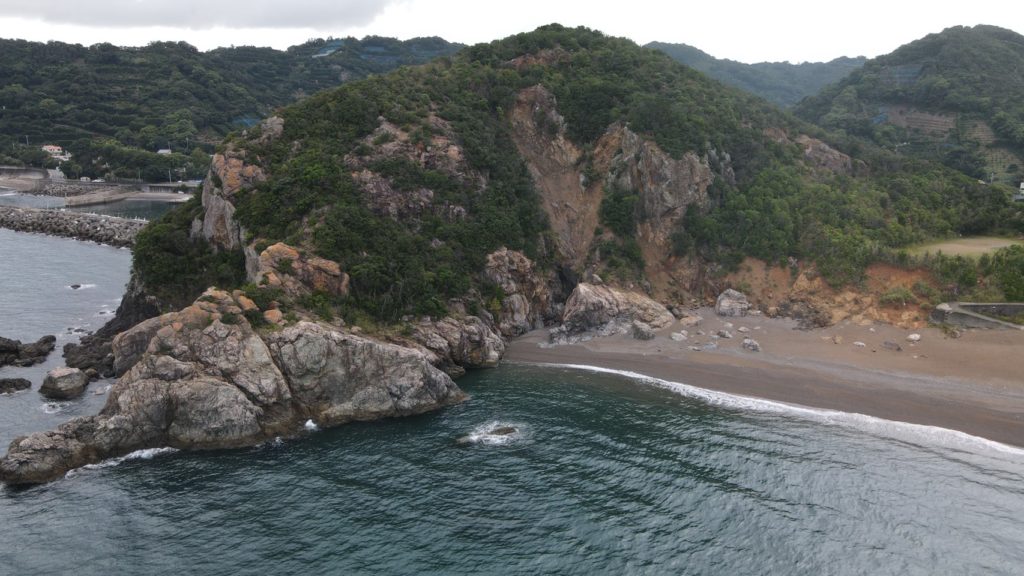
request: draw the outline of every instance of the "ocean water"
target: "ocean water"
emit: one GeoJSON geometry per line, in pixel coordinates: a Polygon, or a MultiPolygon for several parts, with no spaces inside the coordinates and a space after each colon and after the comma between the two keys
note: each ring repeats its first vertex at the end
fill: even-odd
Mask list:
{"type": "Polygon", "coordinates": [[[0,206],[16,206],[21,207],[64,210],[78,212],[101,214],[126,218],[136,218],[150,220],[157,218],[173,208],[176,204],[167,202],[132,198],[103,204],[71,207],[65,207],[65,201],[63,197],[43,196],[23,194],[0,188],[0,206]]]}
{"type": "MultiPolygon", "coordinates": [[[[0,513],[7,536],[0,546],[0,573],[21,574],[793,574],[1020,574],[1024,561],[1024,451],[944,430],[738,398],[630,375],[576,368],[507,364],[498,369],[472,372],[458,382],[472,396],[464,404],[427,415],[322,430],[311,424],[303,436],[248,449],[211,452],[150,451],[75,471],[55,483],[22,490],[0,489],[0,513]],[[515,427],[512,435],[487,434],[499,425],[515,427]]],[[[6,439],[40,425],[42,400],[33,392],[0,398],[0,436],[6,439]]],[[[20,287],[24,307],[35,299],[31,287],[20,287]]],[[[11,233],[0,231],[0,244],[6,253],[11,233]]],[[[52,249],[35,249],[38,260],[48,259],[52,249]]],[[[94,407],[90,396],[71,412],[94,407]]],[[[56,326],[71,323],[54,312],[56,326]]]]}

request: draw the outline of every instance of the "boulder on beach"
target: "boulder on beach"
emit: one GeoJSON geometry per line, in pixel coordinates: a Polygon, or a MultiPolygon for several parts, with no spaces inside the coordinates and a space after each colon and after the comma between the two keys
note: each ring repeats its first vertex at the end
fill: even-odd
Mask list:
{"type": "Polygon", "coordinates": [[[742,293],[733,289],[727,289],[719,295],[716,300],[715,311],[719,316],[733,317],[738,316],[746,316],[750,306],[747,296],[742,293]]]}
{"type": "Polygon", "coordinates": [[[77,397],[84,392],[89,380],[88,376],[78,368],[61,367],[50,370],[47,374],[38,392],[50,399],[63,400],[77,397]]]}
{"type": "Polygon", "coordinates": [[[632,337],[638,340],[651,340],[655,338],[655,333],[651,326],[638,320],[633,322],[632,327],[632,337]]]}
{"type": "Polygon", "coordinates": [[[755,340],[751,338],[747,337],[742,342],[742,347],[747,350],[753,352],[757,352],[761,351],[761,347],[759,343],[755,340]]]}

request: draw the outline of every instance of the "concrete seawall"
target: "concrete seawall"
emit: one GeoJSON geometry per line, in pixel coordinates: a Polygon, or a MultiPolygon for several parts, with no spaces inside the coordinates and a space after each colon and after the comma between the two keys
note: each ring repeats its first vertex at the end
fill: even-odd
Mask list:
{"type": "Polygon", "coordinates": [[[137,234],[148,222],[121,218],[111,216],[0,206],[0,227],[23,232],[33,232],[97,242],[119,247],[132,246],[137,234]]]}

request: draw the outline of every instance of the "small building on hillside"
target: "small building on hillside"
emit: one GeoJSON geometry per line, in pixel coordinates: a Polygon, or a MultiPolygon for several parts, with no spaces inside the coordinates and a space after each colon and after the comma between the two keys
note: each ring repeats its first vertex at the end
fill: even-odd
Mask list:
{"type": "Polygon", "coordinates": [[[63,161],[66,161],[70,159],[70,153],[66,153],[61,146],[48,144],[43,146],[40,148],[52,158],[63,161]]]}
{"type": "Polygon", "coordinates": [[[162,155],[168,155],[172,154],[172,153],[171,149],[167,148],[163,148],[165,149],[159,149],[157,150],[157,154],[162,155]]]}
{"type": "Polygon", "coordinates": [[[1013,196],[1013,200],[1016,201],[1024,201],[1024,182],[1021,182],[1019,192],[1013,196]]]}

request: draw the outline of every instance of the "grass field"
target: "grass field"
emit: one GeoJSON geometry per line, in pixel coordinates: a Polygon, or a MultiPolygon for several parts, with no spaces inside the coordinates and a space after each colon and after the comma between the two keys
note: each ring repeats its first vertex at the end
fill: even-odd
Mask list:
{"type": "Polygon", "coordinates": [[[1017,244],[1024,245],[1024,241],[1009,238],[987,237],[969,237],[918,245],[908,250],[910,254],[918,255],[929,253],[935,254],[940,251],[944,254],[952,256],[959,255],[967,257],[977,257],[986,253],[991,253],[1001,248],[1017,244]]]}

